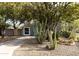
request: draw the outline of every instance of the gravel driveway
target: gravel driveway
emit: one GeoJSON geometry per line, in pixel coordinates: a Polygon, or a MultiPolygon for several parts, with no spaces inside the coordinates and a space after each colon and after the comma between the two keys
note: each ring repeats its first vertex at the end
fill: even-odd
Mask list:
{"type": "Polygon", "coordinates": [[[35,39],[27,39],[24,41],[25,43],[15,50],[13,54],[15,56],[79,56],[79,42],[76,42],[76,45],[72,46],[61,45],[60,44],[56,50],[48,50],[45,48],[46,44],[47,43],[41,44],[43,45],[35,43],[35,39]]]}

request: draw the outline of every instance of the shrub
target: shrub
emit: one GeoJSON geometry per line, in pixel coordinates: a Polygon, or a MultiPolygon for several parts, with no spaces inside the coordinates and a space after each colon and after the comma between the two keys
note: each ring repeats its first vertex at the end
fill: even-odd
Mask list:
{"type": "Polygon", "coordinates": [[[77,37],[77,41],[79,42],[79,37],[77,37]]]}
{"type": "Polygon", "coordinates": [[[75,41],[77,40],[76,33],[75,32],[71,32],[69,39],[71,39],[75,41]]]}
{"type": "Polygon", "coordinates": [[[61,33],[61,37],[62,36],[66,38],[69,38],[70,34],[70,32],[66,31],[62,31],[61,33]]]}

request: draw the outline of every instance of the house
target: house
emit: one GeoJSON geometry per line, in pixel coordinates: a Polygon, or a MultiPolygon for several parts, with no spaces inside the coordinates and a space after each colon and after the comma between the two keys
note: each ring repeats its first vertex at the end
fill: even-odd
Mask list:
{"type": "MultiPolygon", "coordinates": [[[[23,26],[17,30],[13,29],[14,28],[9,28],[4,31],[5,34],[3,35],[8,36],[6,35],[11,36],[15,35],[22,36],[26,36],[24,35],[29,36],[34,36],[36,32],[35,21],[31,20],[30,22],[25,21],[23,26]],[[15,34],[16,33],[18,34],[15,34]]],[[[0,30],[0,32],[1,32],[1,31],[0,30]]]]}

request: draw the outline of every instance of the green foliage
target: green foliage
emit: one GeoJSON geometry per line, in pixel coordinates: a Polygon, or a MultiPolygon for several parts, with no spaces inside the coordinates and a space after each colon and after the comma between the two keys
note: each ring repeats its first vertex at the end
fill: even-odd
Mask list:
{"type": "Polygon", "coordinates": [[[66,38],[69,38],[71,33],[67,31],[62,31],[61,33],[61,37],[62,36],[66,38]]]}
{"type": "Polygon", "coordinates": [[[36,35],[38,43],[42,44],[43,42],[46,38],[45,34],[46,34],[44,27],[44,26],[43,22],[42,24],[38,22],[36,25],[36,32],[37,34],[36,35]]]}
{"type": "MultiPolygon", "coordinates": [[[[33,14],[33,18],[38,20],[41,24],[43,22],[45,26],[47,31],[47,29],[50,29],[50,31],[53,31],[54,33],[52,38],[53,38],[53,42],[51,44],[53,44],[54,49],[56,45],[57,36],[58,37],[56,33],[57,33],[57,29],[58,27],[57,26],[58,26],[58,23],[61,23],[62,21],[65,21],[65,22],[73,22],[75,19],[77,19],[77,17],[78,15],[76,14],[77,10],[75,10],[75,4],[69,2],[53,2],[52,4],[51,2],[45,2],[45,3],[33,3],[33,6],[34,6],[33,13],[32,14],[33,14]],[[47,21],[47,22],[44,22],[47,21]],[[46,24],[46,25],[45,24],[46,24]]],[[[67,33],[64,33],[65,36],[67,37],[68,36],[69,36],[69,33],[68,34],[67,33]],[[68,35],[66,36],[66,35],[68,35]]],[[[43,39],[43,38],[42,38],[43,39]]],[[[49,39],[50,39],[50,38],[49,39]]],[[[51,41],[50,42],[51,42],[51,41]]]]}
{"type": "Polygon", "coordinates": [[[6,23],[4,17],[0,17],[0,26],[2,38],[4,38],[4,30],[8,28],[10,25],[6,23]]]}
{"type": "Polygon", "coordinates": [[[10,25],[6,23],[5,19],[3,19],[5,18],[0,16],[0,27],[1,29],[5,29],[9,27],[10,25]]]}
{"type": "Polygon", "coordinates": [[[77,41],[79,42],[79,37],[77,37],[77,41]]]}
{"type": "Polygon", "coordinates": [[[75,41],[76,36],[76,32],[73,30],[72,30],[69,38],[75,41]]]}

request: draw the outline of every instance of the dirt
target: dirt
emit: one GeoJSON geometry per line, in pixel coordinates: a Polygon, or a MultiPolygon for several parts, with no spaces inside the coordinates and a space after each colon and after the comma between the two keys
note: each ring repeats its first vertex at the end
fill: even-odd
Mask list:
{"type": "Polygon", "coordinates": [[[41,44],[33,43],[36,41],[29,39],[27,39],[23,42],[26,42],[14,51],[13,56],[79,56],[79,42],[75,42],[77,43],[73,46],[63,45],[58,45],[58,47],[54,50],[48,50],[45,48],[47,44],[45,41],[43,44],[41,44]]]}

